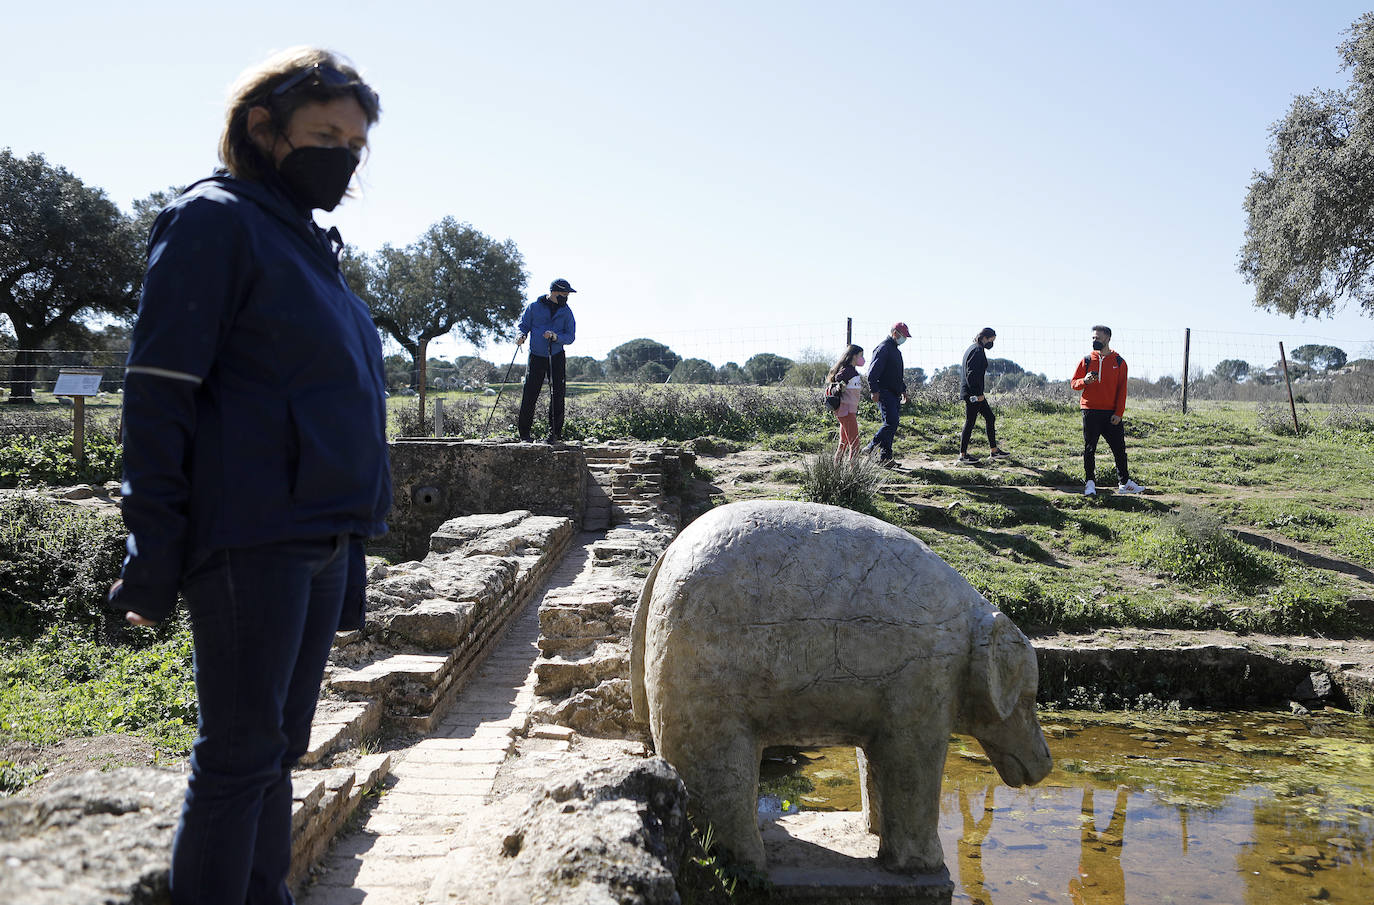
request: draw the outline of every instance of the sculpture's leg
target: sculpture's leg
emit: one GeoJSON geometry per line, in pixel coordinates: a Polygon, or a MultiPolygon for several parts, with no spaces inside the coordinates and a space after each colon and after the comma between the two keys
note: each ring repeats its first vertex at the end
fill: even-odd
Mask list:
{"type": "Polygon", "coordinates": [[[709,824],[720,845],[728,849],[737,861],[762,869],[765,862],[763,846],[757,823],[757,790],[761,748],[753,734],[743,727],[718,720],[695,723],[696,735],[682,731],[693,724],[684,719],[671,728],[665,727],[659,744],[660,754],[679,771],[689,792],[690,805],[701,831],[709,824]]]}
{"type": "Polygon", "coordinates": [[[858,768],[861,797],[861,810],[865,816],[865,825],[868,832],[877,835],[881,829],[881,804],[868,755],[863,747],[856,747],[855,751],[858,768]]]}
{"type": "Polygon", "coordinates": [[[873,740],[869,748],[870,768],[880,805],[880,839],[878,859],[887,868],[908,873],[936,872],[944,865],[943,852],[938,833],[940,791],[948,741],[947,732],[932,732],[922,737],[885,737],[873,740]]]}

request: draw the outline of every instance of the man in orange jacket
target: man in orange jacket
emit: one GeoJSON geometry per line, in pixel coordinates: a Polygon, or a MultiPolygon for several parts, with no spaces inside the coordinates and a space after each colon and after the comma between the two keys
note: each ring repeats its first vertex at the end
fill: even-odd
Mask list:
{"type": "Polygon", "coordinates": [[[1071,383],[1073,388],[1081,392],[1080,404],[1083,417],[1085,486],[1084,496],[1096,496],[1095,471],[1095,455],[1099,437],[1105,437],[1113,453],[1119,480],[1118,493],[1139,494],[1144,488],[1130,479],[1122,423],[1127,393],[1127,363],[1109,347],[1112,333],[1109,327],[1098,325],[1093,327],[1092,353],[1079,361],[1071,383]]]}

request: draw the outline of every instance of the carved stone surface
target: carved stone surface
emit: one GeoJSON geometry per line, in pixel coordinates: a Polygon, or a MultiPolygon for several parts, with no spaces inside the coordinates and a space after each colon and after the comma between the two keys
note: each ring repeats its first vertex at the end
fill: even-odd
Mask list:
{"type": "Polygon", "coordinates": [[[0,802],[0,901],[36,905],[100,905],[107,902],[147,905],[169,902],[167,883],[170,847],[186,785],[185,774],[148,768],[125,768],[108,773],[90,772],[58,780],[39,798],[18,798],[0,802]]]}
{"type": "Polygon", "coordinates": [[[645,905],[676,905],[680,900],[674,883],[689,832],[685,811],[686,793],[675,771],[661,759],[620,758],[536,788],[526,799],[511,795],[468,822],[480,830],[467,854],[446,867],[430,892],[429,901],[461,901],[470,905],[546,905],[610,905],[614,903],[645,905]]]}
{"type": "Polygon", "coordinates": [[[643,725],[633,720],[630,683],[625,677],[608,678],[593,687],[581,689],[555,703],[544,703],[534,712],[537,717],[577,731],[586,736],[598,738],[643,738],[643,725]]]}
{"type": "Polygon", "coordinates": [[[937,830],[939,794],[949,734],[954,730],[974,735],[1008,785],[1035,784],[1051,770],[1051,758],[1035,715],[1036,653],[1017,627],[918,539],[886,523],[848,510],[808,503],[753,501],[713,509],[689,526],[666,551],[647,580],[633,626],[632,675],[635,716],[647,720],[658,752],[676,767],[722,842],[739,858],[763,868],[764,851],[755,820],[759,760],[765,745],[856,745],[865,753],[869,829],[880,834],[878,857],[883,866],[906,872],[935,872],[944,866],[937,830]]]}
{"type": "Polygon", "coordinates": [[[533,515],[527,509],[513,512],[452,518],[441,525],[431,538],[431,551],[422,561],[375,568],[367,590],[369,629],[382,638],[428,650],[450,650],[462,646],[484,615],[495,611],[551,552],[561,549],[573,532],[573,524],[566,518],[533,515]]]}

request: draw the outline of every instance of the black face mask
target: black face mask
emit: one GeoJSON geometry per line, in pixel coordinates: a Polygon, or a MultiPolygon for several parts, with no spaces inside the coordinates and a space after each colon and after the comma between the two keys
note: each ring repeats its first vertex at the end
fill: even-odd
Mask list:
{"type": "Polygon", "coordinates": [[[1091,345],[1094,351],[1101,351],[1103,347],[1102,341],[1094,340],[1091,345]]]}
{"type": "Polygon", "coordinates": [[[282,160],[278,168],[279,174],[288,188],[300,202],[312,209],[333,210],[342,200],[358,162],[358,157],[347,147],[308,147],[293,148],[282,160]]]}

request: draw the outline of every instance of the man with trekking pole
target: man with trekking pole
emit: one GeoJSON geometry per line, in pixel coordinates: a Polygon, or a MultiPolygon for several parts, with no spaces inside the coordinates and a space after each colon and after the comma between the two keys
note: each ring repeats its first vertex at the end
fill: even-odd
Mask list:
{"type": "Polygon", "coordinates": [[[565,407],[566,359],[564,347],[575,340],[575,320],[568,303],[568,296],[575,291],[566,279],[558,278],[551,283],[547,294],[541,296],[525,308],[519,321],[520,336],[516,344],[522,347],[527,338],[532,339],[517,426],[520,440],[531,443],[531,432],[536,404],[546,376],[550,385],[549,432],[546,438],[547,443],[561,443],[565,407]]]}

